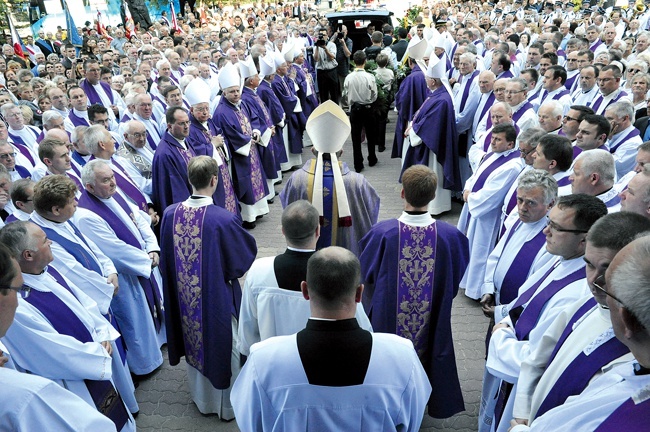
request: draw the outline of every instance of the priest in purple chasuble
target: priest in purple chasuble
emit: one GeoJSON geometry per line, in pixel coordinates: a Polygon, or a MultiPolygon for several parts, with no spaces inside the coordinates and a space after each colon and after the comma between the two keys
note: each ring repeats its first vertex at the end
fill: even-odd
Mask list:
{"type": "MultiPolygon", "coordinates": [[[[395,133],[391,155],[392,158],[402,158],[404,137],[408,124],[431,93],[427,85],[422,66],[417,64],[416,59],[421,60],[424,53],[427,47],[427,42],[425,39],[413,38],[409,44],[407,51],[409,57],[408,62],[411,72],[400,85],[395,97],[395,106],[398,110],[395,133]]],[[[455,120],[451,123],[455,124],[455,120]]]]}
{"type": "Polygon", "coordinates": [[[276,71],[274,79],[272,83],[272,87],[284,110],[286,115],[286,124],[283,130],[283,137],[289,161],[283,167],[283,171],[301,165],[302,161],[301,157],[303,145],[303,134],[305,126],[305,119],[301,103],[295,91],[295,84],[289,74],[289,68],[282,54],[276,52],[271,54],[275,63],[276,71]]]}
{"type": "Polygon", "coordinates": [[[647,273],[650,260],[650,238],[644,235],[626,246],[614,256],[605,273],[605,277],[599,277],[596,291],[602,294],[609,309],[609,315],[615,337],[631,351],[634,359],[606,372],[591,382],[581,393],[536,419],[528,426],[516,426],[516,431],[575,430],[591,430],[604,432],[625,431],[646,431],[650,417],[650,399],[647,392],[650,387],[650,344],[648,344],[650,323],[647,313],[647,303],[650,299],[648,288],[648,278],[638,277],[647,273]]]}
{"type": "Polygon", "coordinates": [[[212,157],[218,162],[220,173],[220,180],[214,195],[214,203],[239,216],[239,203],[235,191],[229,168],[230,154],[224,140],[222,132],[210,119],[210,90],[207,84],[202,80],[194,80],[185,88],[185,96],[190,106],[190,130],[187,142],[197,155],[204,155],[212,157]]]}
{"type": "Polygon", "coordinates": [[[470,298],[479,299],[481,287],[484,281],[487,258],[495,246],[501,223],[501,212],[505,196],[521,170],[523,163],[521,159],[519,150],[515,148],[516,138],[516,131],[514,126],[509,124],[500,124],[493,127],[492,134],[491,151],[485,156],[474,174],[469,178],[464,187],[463,198],[465,202],[457,225],[460,231],[467,235],[470,242],[470,263],[461,283],[461,288],[465,288],[465,294],[470,298]]]}
{"type": "Polygon", "coordinates": [[[187,166],[191,158],[197,155],[186,140],[190,131],[190,119],[184,108],[174,107],[169,109],[166,113],[168,128],[157,147],[152,164],[152,200],[157,211],[160,215],[169,205],[183,201],[191,194],[191,188],[187,176],[187,166]]]}
{"type": "Polygon", "coordinates": [[[428,405],[428,414],[435,418],[447,418],[465,409],[456,366],[451,329],[451,313],[452,303],[457,293],[460,280],[468,264],[469,254],[467,238],[456,228],[442,221],[435,220],[427,211],[427,205],[432,200],[436,189],[437,177],[428,167],[417,165],[404,171],[402,195],[405,210],[399,218],[377,223],[360,242],[360,258],[364,287],[363,304],[375,331],[395,334],[411,340],[426,371],[433,388],[428,405]]]}
{"type": "Polygon", "coordinates": [[[241,214],[244,226],[250,229],[254,228],[256,219],[268,213],[269,211],[267,199],[269,192],[260,154],[259,147],[263,146],[260,133],[253,131],[250,121],[250,112],[247,106],[241,103],[240,76],[236,67],[229,63],[220,70],[219,81],[223,94],[213,114],[212,121],[222,130],[232,156],[232,176],[235,189],[241,208],[241,214]]]}
{"type": "MultiPolygon", "coordinates": [[[[276,171],[281,171],[281,164],[288,162],[288,158],[284,143],[283,132],[286,122],[286,115],[283,107],[272,87],[276,69],[272,56],[259,57],[260,76],[262,80],[257,90],[257,94],[266,105],[277,133],[272,137],[271,142],[273,146],[276,165],[276,171]]],[[[279,182],[282,178],[278,178],[275,182],[279,182]]]]}
{"type": "Polygon", "coordinates": [[[237,332],[237,322],[241,300],[241,289],[237,279],[244,275],[254,261],[257,251],[255,240],[241,225],[237,216],[220,207],[212,205],[212,196],[219,180],[219,170],[217,162],[208,156],[199,156],[189,161],[188,174],[193,186],[192,195],[186,201],[168,207],[163,215],[161,231],[161,257],[160,266],[163,278],[169,359],[171,365],[177,365],[184,355],[188,366],[188,382],[193,399],[202,413],[216,413],[223,419],[228,420],[234,417],[229,398],[229,388],[236,378],[239,368],[239,356],[232,338],[237,332]]]}
{"type": "Polygon", "coordinates": [[[314,145],[315,158],[307,162],[303,167],[292,174],[280,195],[283,208],[295,201],[303,199],[310,201],[319,212],[320,217],[321,231],[317,245],[317,249],[329,246],[342,246],[358,255],[359,249],[358,243],[377,221],[379,212],[380,199],[373,187],[369,184],[363,175],[350,171],[348,165],[338,160],[342,152],[341,148],[349,136],[351,128],[348,117],[340,107],[331,101],[327,101],[315,109],[307,123],[307,132],[314,145]]]}
{"type": "Polygon", "coordinates": [[[275,191],[273,185],[277,179],[281,177],[275,168],[275,158],[273,145],[271,145],[271,139],[276,132],[267,107],[257,94],[257,89],[260,83],[260,78],[253,60],[250,56],[244,61],[240,61],[239,66],[240,72],[244,81],[244,86],[242,89],[242,104],[247,106],[251,115],[250,119],[253,130],[259,132],[261,145],[258,149],[260,153],[261,162],[267,179],[267,186],[269,190],[269,194],[267,198],[270,202],[275,196],[275,191]]]}
{"type": "Polygon", "coordinates": [[[416,73],[426,79],[427,86],[432,92],[414,115],[406,130],[405,137],[403,141],[402,162],[402,172],[411,166],[419,164],[427,166],[434,172],[439,180],[434,198],[429,205],[429,213],[436,215],[451,210],[451,190],[461,189],[458,148],[458,138],[454,107],[448,87],[443,61],[434,56],[430,60],[427,68],[416,73]]]}

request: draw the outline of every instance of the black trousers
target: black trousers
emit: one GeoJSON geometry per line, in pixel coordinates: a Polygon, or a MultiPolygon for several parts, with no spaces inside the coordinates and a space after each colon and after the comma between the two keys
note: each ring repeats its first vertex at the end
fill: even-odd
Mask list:
{"type": "Polygon", "coordinates": [[[370,105],[360,105],[353,102],[350,113],[351,133],[353,148],[354,167],[357,172],[364,168],[364,160],[361,145],[361,140],[362,130],[365,129],[368,146],[368,160],[369,164],[374,165],[377,161],[375,149],[377,142],[377,126],[370,105]]]}
{"type": "Polygon", "coordinates": [[[323,103],[328,100],[331,100],[337,104],[339,104],[340,98],[340,92],[337,69],[334,68],[329,70],[317,70],[317,79],[319,90],[320,102],[323,103]]]}

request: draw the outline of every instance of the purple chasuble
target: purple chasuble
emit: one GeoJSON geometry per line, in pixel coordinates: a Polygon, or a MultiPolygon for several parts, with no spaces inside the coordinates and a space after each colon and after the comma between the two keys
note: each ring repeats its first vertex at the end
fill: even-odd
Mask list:
{"type": "Polygon", "coordinates": [[[412,226],[399,222],[399,248],[397,289],[396,334],[412,341],[418,355],[422,356],[427,347],[429,334],[432,293],[433,288],[431,281],[435,270],[437,231],[435,222],[425,227],[412,226]]]}
{"type": "Polygon", "coordinates": [[[201,288],[202,284],[201,278],[202,254],[195,250],[196,242],[201,243],[200,233],[202,229],[194,229],[203,225],[206,207],[186,207],[182,204],[177,207],[173,217],[175,231],[174,236],[175,264],[178,292],[178,298],[182,320],[183,339],[185,343],[185,356],[187,363],[203,374],[205,365],[204,360],[202,306],[201,288]],[[187,245],[195,245],[189,249],[187,245]]]}
{"type": "Polygon", "coordinates": [[[426,80],[423,71],[416,64],[408,75],[401,84],[395,96],[395,106],[398,110],[395,133],[391,155],[392,158],[401,158],[403,149],[404,134],[408,125],[408,122],[412,120],[415,114],[432,93],[428,88],[426,84],[426,80]]]}
{"type": "MultiPolygon", "coordinates": [[[[25,300],[41,312],[59,334],[70,336],[82,343],[89,343],[94,342],[92,336],[86,327],[76,314],[53,292],[45,292],[32,289],[29,296],[25,300]]],[[[92,380],[86,379],[84,382],[98,411],[113,421],[117,429],[121,430],[129,420],[125,405],[120,396],[109,380],[92,380]]],[[[71,292],[69,286],[63,284],[64,288],[71,292]]]]}
{"type": "MultiPolygon", "coordinates": [[[[109,224],[119,239],[133,247],[139,249],[142,247],[140,242],[128,227],[124,223],[121,218],[114,213],[106,204],[93,195],[84,190],[79,201],[79,206],[87,209],[99,215],[105,221],[109,224]]],[[[138,275],[138,280],[145,294],[148,306],[157,332],[159,332],[162,325],[163,316],[162,311],[162,301],[160,297],[160,291],[152,274],[149,279],[138,275]]],[[[118,193],[112,196],[122,209],[131,219],[136,229],[135,216],[126,202],[118,193]]]]}
{"type": "MultiPolygon", "coordinates": [[[[517,296],[518,290],[526,280],[536,256],[544,245],[546,237],[542,229],[531,239],[524,243],[517,253],[517,255],[506,273],[499,289],[500,297],[500,304],[508,304],[514,300],[517,296]]],[[[521,223],[519,219],[513,227],[505,241],[507,246],[507,244],[513,234],[521,223]]]]}
{"type": "MultiPolygon", "coordinates": [[[[511,320],[514,316],[513,322],[518,340],[527,340],[529,334],[536,324],[542,309],[548,300],[568,285],[581,279],[585,279],[585,268],[583,267],[560,279],[552,281],[528,302],[539,286],[547,278],[544,277],[536,284],[524,293],[517,301],[510,312],[511,320]],[[528,303],[523,311],[519,311],[527,301],[528,303]]],[[[554,270],[554,265],[550,270],[554,270]]]]}

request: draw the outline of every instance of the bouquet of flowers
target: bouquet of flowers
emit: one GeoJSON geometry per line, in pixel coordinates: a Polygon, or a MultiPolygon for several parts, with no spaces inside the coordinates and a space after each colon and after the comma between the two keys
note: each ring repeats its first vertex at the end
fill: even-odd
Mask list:
{"type": "Polygon", "coordinates": [[[401,26],[405,28],[409,29],[413,23],[414,23],[416,18],[420,15],[423,9],[419,6],[413,6],[407,10],[405,16],[401,21],[401,26]]]}

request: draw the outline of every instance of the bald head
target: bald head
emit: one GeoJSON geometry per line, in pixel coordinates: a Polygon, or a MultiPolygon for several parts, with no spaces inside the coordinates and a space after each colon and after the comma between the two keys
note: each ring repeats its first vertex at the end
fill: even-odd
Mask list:
{"type": "Polygon", "coordinates": [[[51,138],[56,139],[63,142],[67,145],[71,144],[70,138],[68,134],[65,130],[57,129],[51,129],[50,131],[49,129],[45,135],[45,138],[51,138]]]}

